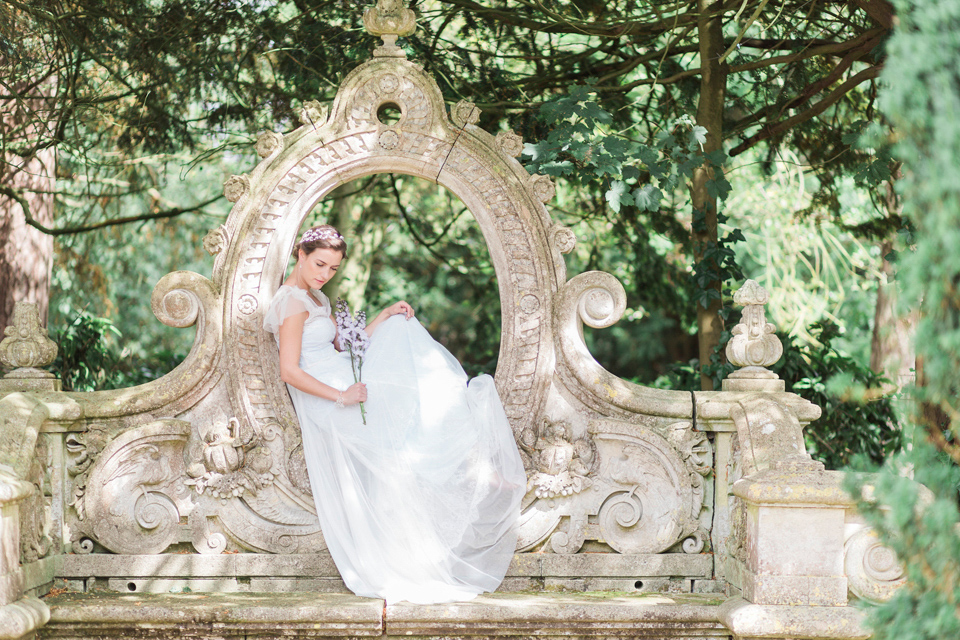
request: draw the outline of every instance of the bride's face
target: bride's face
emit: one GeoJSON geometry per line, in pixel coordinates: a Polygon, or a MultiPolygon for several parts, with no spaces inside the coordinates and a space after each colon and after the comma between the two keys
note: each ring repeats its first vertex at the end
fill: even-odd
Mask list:
{"type": "Polygon", "coordinates": [[[319,289],[335,275],[343,258],[342,254],[338,251],[326,248],[319,248],[306,255],[301,249],[298,258],[298,267],[300,271],[300,280],[310,288],[319,289]]]}

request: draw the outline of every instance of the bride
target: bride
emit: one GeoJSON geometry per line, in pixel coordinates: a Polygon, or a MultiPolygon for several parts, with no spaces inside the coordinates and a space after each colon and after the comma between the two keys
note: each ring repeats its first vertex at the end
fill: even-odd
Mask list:
{"type": "Polygon", "coordinates": [[[330,225],[321,225],[307,230],[295,247],[296,266],[275,295],[263,323],[279,342],[281,378],[286,382],[299,420],[309,478],[324,539],[347,587],[358,595],[383,598],[389,603],[405,600],[419,604],[465,600],[498,587],[512,558],[517,539],[516,524],[526,481],[522,462],[492,378],[484,375],[469,381],[458,361],[415,320],[413,308],[403,300],[388,307],[366,325],[372,339],[363,364],[363,382],[354,382],[349,354],[337,351],[337,332],[329,301],[320,290],[335,274],[347,251],[343,237],[330,225]],[[361,418],[360,402],[366,407],[366,425],[361,418]]]}

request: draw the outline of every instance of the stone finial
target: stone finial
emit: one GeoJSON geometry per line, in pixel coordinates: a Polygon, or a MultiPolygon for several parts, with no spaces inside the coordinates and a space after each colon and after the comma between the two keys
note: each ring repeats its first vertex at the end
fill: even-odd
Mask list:
{"type": "Polygon", "coordinates": [[[4,329],[5,338],[0,343],[0,363],[11,369],[44,367],[53,363],[57,353],[57,344],[48,338],[46,330],[41,326],[38,305],[30,302],[16,302],[13,315],[13,324],[4,329]]]}
{"type": "Polygon", "coordinates": [[[416,16],[413,10],[406,7],[403,0],[377,0],[376,6],[366,9],[363,18],[363,23],[368,32],[382,38],[384,45],[374,50],[374,57],[405,57],[405,53],[395,45],[398,37],[412,35],[416,30],[416,16]]]}
{"type": "Polygon", "coordinates": [[[734,296],[735,303],[743,306],[741,322],[734,327],[732,337],[726,348],[726,355],[729,362],[741,368],[723,381],[723,389],[733,391],[784,391],[784,383],[777,375],[767,369],[779,360],[783,352],[782,344],[775,334],[775,326],[766,321],[764,306],[769,301],[769,294],[760,284],[753,280],[747,280],[734,296]]]}
{"type": "Polygon", "coordinates": [[[38,304],[22,301],[15,304],[11,325],[4,329],[5,338],[0,343],[0,364],[13,371],[5,376],[0,385],[0,391],[11,390],[36,390],[45,389],[58,390],[59,382],[54,375],[41,368],[54,363],[57,353],[57,344],[48,338],[46,329],[41,325],[38,304]]]}

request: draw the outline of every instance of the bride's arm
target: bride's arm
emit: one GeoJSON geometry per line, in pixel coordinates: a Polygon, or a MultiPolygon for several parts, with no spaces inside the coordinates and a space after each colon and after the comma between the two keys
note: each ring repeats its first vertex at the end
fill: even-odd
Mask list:
{"type": "MultiPolygon", "coordinates": [[[[279,327],[280,372],[282,381],[303,392],[333,401],[337,400],[340,394],[340,390],[319,381],[304,371],[299,364],[304,324],[309,314],[305,311],[299,314],[288,316],[279,327]]],[[[343,391],[343,401],[345,405],[351,405],[366,400],[366,389],[363,383],[356,383],[343,391]]]]}
{"type": "Polygon", "coordinates": [[[388,307],[379,313],[375,319],[367,324],[365,330],[368,335],[372,335],[376,328],[380,324],[388,318],[394,315],[404,314],[407,319],[413,318],[414,314],[413,307],[404,301],[400,301],[388,307]]]}

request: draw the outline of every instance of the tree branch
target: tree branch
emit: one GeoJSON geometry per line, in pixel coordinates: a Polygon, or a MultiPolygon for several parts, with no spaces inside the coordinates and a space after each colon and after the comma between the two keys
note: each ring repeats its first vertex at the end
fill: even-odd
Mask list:
{"type": "Polygon", "coordinates": [[[766,124],[760,131],[744,141],[729,152],[730,157],[736,156],[762,141],[776,136],[799,124],[811,119],[824,111],[839,100],[855,87],[864,82],[878,77],[882,69],[882,65],[875,65],[858,73],[840,85],[825,98],[809,109],[792,117],[775,124],[766,124]]]}
{"type": "Polygon", "coordinates": [[[60,228],[48,227],[37,221],[33,216],[28,202],[20,193],[4,185],[0,185],[0,194],[8,196],[19,204],[23,210],[26,224],[30,225],[43,233],[54,237],[82,233],[124,224],[136,222],[170,218],[197,211],[220,199],[223,195],[218,195],[190,207],[177,208],[102,221],[91,224],[60,228]]]}

